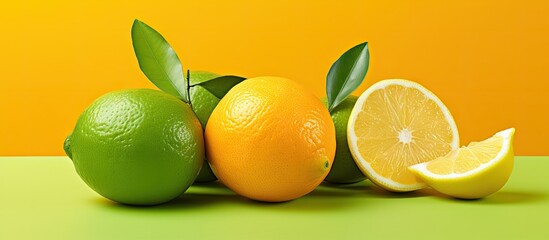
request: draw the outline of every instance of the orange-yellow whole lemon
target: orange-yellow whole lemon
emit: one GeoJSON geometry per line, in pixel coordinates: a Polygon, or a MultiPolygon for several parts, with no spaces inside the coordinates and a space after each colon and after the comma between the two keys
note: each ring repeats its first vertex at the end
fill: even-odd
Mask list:
{"type": "Polygon", "coordinates": [[[320,184],[329,172],[334,158],[336,147],[335,129],[330,115],[323,103],[309,91],[294,81],[278,77],[259,77],[246,80],[232,88],[219,103],[211,115],[205,130],[207,155],[215,175],[229,188],[240,195],[259,201],[276,202],[286,201],[298,198],[309,193],[320,184]]]}

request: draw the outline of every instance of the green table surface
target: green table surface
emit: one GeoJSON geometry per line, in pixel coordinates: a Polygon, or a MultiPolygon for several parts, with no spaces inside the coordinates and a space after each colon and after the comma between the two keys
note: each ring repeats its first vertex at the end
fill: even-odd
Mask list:
{"type": "Polygon", "coordinates": [[[442,196],[429,189],[408,193],[395,194],[381,190],[368,181],[352,185],[338,186],[323,184],[307,196],[289,202],[273,204],[252,201],[238,196],[218,183],[193,186],[179,198],[167,204],[150,207],[135,207],[118,204],[103,198],[88,188],[76,173],[71,161],[65,157],[1,157],[0,162],[0,239],[202,239],[206,238],[221,239],[549,239],[549,157],[516,157],[514,172],[505,187],[497,193],[480,200],[458,200],[442,196]]]}

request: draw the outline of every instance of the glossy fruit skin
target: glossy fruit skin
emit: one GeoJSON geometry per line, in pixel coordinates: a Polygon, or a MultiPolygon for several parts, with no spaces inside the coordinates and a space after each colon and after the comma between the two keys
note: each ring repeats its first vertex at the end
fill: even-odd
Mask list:
{"type": "MultiPolygon", "coordinates": [[[[219,102],[220,100],[211,93],[206,90],[200,86],[197,85],[190,88],[190,97],[192,104],[192,108],[199,120],[204,130],[211,114],[219,102]]],[[[203,165],[198,176],[195,181],[200,183],[211,182],[218,180],[212,171],[206,158],[205,157],[203,165]]],[[[221,76],[215,73],[208,72],[204,71],[191,71],[190,78],[191,76],[191,84],[197,84],[221,76]]]]}
{"type": "Polygon", "coordinates": [[[153,205],[163,203],[175,198],[184,192],[194,181],[203,162],[204,150],[202,129],[197,118],[189,106],[177,98],[159,91],[147,89],[131,89],[112,92],[104,95],[93,102],[80,116],[72,133],[65,142],[65,150],[74,163],[77,172],[87,185],[101,195],[116,202],[133,205],[153,205]]]}
{"type": "Polygon", "coordinates": [[[224,185],[241,195],[256,200],[270,202],[281,202],[298,198],[310,192],[320,184],[328,173],[332,164],[335,153],[335,129],[329,113],[318,98],[294,81],[277,77],[257,77],[241,82],[230,90],[220,102],[210,117],[206,129],[206,143],[207,155],[214,172],[224,185]]]}
{"type": "MultiPolygon", "coordinates": [[[[347,128],[349,117],[358,97],[351,95],[340,104],[330,113],[335,126],[336,134],[336,142],[337,144],[335,158],[331,169],[325,180],[330,183],[339,184],[350,184],[359,182],[365,180],[366,178],[356,164],[349,149],[347,138],[347,128]]],[[[323,97],[322,101],[327,107],[327,99],[323,97]]]]}

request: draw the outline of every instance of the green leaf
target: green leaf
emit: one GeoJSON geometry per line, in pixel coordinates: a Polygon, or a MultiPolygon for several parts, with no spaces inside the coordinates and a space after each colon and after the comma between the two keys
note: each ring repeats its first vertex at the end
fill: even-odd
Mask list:
{"type": "Polygon", "coordinates": [[[326,87],[328,102],[328,109],[330,111],[343,101],[361,84],[365,77],[368,70],[369,62],[369,54],[368,43],[366,42],[358,45],[348,50],[331,66],[327,76],[326,87]]]}
{"type": "Polygon", "coordinates": [[[224,97],[227,92],[234,86],[246,79],[245,78],[237,76],[227,75],[228,76],[223,76],[217,77],[207,81],[197,84],[198,85],[204,88],[214,95],[215,96],[220,99],[224,97]]]}
{"type": "Polygon", "coordinates": [[[175,96],[187,102],[189,101],[187,85],[184,76],[181,63],[176,53],[162,35],[146,24],[135,18],[131,31],[133,46],[141,71],[147,76],[149,80],[161,90],[167,93],[175,96]]]}

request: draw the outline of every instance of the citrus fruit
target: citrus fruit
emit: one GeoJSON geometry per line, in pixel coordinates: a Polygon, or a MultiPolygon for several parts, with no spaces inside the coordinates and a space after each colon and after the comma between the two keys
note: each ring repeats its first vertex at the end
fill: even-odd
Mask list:
{"type": "Polygon", "coordinates": [[[351,152],[358,166],[368,178],[379,186],[390,191],[402,192],[415,190],[424,187],[424,182],[418,181],[415,177],[407,168],[412,165],[432,160],[458,147],[459,142],[457,129],[451,114],[444,104],[431,92],[415,82],[404,80],[384,80],[374,84],[360,96],[351,113],[348,125],[348,141],[351,152]]]}
{"type": "Polygon", "coordinates": [[[447,195],[459,198],[468,199],[475,199],[485,197],[496,192],[504,186],[511,174],[514,163],[513,140],[515,130],[512,128],[497,133],[492,137],[480,142],[472,142],[468,145],[452,151],[446,155],[431,161],[411,166],[409,169],[430,186],[436,190],[447,195]]]}
{"type": "Polygon", "coordinates": [[[257,77],[241,82],[230,90],[219,103],[211,115],[205,131],[207,156],[215,174],[228,188],[241,195],[258,201],[277,202],[292,200],[307,194],[320,184],[329,172],[335,154],[336,144],[335,130],[329,112],[318,98],[294,81],[278,77],[257,77]]]}
{"type": "Polygon", "coordinates": [[[74,163],[77,172],[87,185],[104,197],[121,203],[137,205],[151,205],[166,202],[178,196],[186,190],[196,178],[202,164],[204,154],[203,135],[200,123],[188,105],[176,98],[163,92],[147,89],[115,91],[104,95],[93,102],[80,116],[72,133],[65,142],[65,150],[74,163]]]}
{"type": "MultiPolygon", "coordinates": [[[[214,95],[201,86],[197,84],[207,81],[220,76],[218,74],[205,71],[192,71],[190,74],[190,82],[192,86],[189,92],[193,110],[197,116],[203,128],[205,128],[210,115],[220,100],[214,95]]],[[[206,158],[201,169],[198,176],[195,181],[198,182],[209,182],[217,180],[210,167],[207,160],[206,158]]]]}
{"type": "MultiPolygon", "coordinates": [[[[366,179],[364,175],[356,165],[350,152],[347,141],[347,127],[350,113],[358,98],[355,96],[349,96],[330,113],[335,126],[336,134],[336,152],[333,164],[331,169],[325,180],[328,182],[338,184],[348,184],[362,181],[366,179]]],[[[322,101],[326,107],[327,105],[327,99],[323,97],[322,101]]]]}

